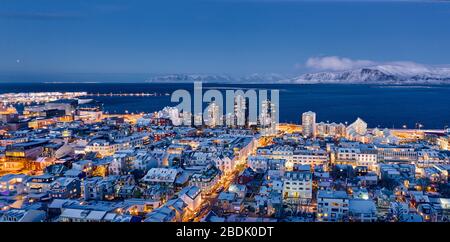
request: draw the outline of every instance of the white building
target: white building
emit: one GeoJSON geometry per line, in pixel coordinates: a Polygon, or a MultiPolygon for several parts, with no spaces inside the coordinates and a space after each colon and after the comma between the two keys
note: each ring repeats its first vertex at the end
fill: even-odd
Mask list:
{"type": "Polygon", "coordinates": [[[200,208],[200,207],[202,203],[201,189],[199,187],[195,186],[188,186],[181,190],[178,195],[187,205],[187,208],[191,211],[195,211],[200,208]]]}
{"type": "Polygon", "coordinates": [[[178,174],[178,173],[177,169],[169,168],[151,168],[147,173],[142,179],[145,182],[152,184],[159,184],[166,185],[170,186],[174,184],[175,181],[178,174]]]}
{"type": "Polygon", "coordinates": [[[344,191],[333,191],[319,190],[317,196],[317,217],[318,221],[325,221],[336,222],[346,220],[348,216],[349,208],[349,199],[347,193],[344,191]]]}
{"type": "Polygon", "coordinates": [[[114,154],[118,149],[118,146],[120,146],[116,143],[112,143],[106,140],[101,139],[97,139],[92,141],[85,147],[85,152],[93,152],[98,153],[102,156],[110,156],[114,154]]]}
{"type": "Polygon", "coordinates": [[[356,165],[358,166],[362,166],[366,167],[371,171],[376,171],[378,166],[378,156],[376,152],[362,151],[361,153],[357,153],[356,156],[356,165]]]}
{"type": "Polygon", "coordinates": [[[178,126],[182,124],[183,123],[183,119],[177,107],[166,107],[157,113],[159,118],[167,118],[171,120],[173,125],[176,126],[178,126]]]}
{"type": "Polygon", "coordinates": [[[294,148],[290,146],[276,146],[269,149],[258,149],[256,153],[260,156],[265,157],[272,159],[280,159],[285,160],[285,167],[287,171],[291,171],[296,164],[305,165],[309,165],[313,166],[325,164],[329,161],[328,153],[324,150],[308,150],[304,149],[298,150],[294,150],[294,148]]]}
{"type": "Polygon", "coordinates": [[[344,137],[346,133],[346,127],[344,124],[340,123],[339,124],[332,122],[334,123],[327,123],[321,122],[316,124],[316,136],[321,137],[344,137]]]}
{"type": "Polygon", "coordinates": [[[235,159],[231,159],[227,156],[220,156],[215,159],[214,160],[216,166],[222,173],[227,174],[233,171],[234,168],[236,164],[235,161],[235,159]]]}
{"type": "Polygon", "coordinates": [[[240,95],[237,95],[235,96],[234,105],[235,103],[234,108],[233,127],[236,126],[242,127],[246,125],[246,113],[247,109],[246,104],[246,100],[244,96],[240,95]]]}
{"type": "Polygon", "coordinates": [[[259,118],[259,122],[261,130],[261,134],[264,136],[268,136],[275,135],[277,132],[277,126],[278,124],[276,118],[277,117],[276,108],[275,104],[271,102],[268,100],[264,100],[261,105],[261,108],[259,118]]]}
{"type": "Polygon", "coordinates": [[[204,120],[206,125],[210,127],[214,127],[222,125],[222,116],[221,111],[219,105],[217,105],[214,101],[210,103],[210,105],[206,108],[205,113],[205,115],[204,120]]]}
{"type": "Polygon", "coordinates": [[[349,202],[349,220],[355,222],[376,222],[377,220],[377,210],[375,204],[373,200],[357,199],[351,199],[349,202]]]}
{"type": "Polygon", "coordinates": [[[288,161],[286,165],[288,170],[295,166],[296,165],[309,165],[313,166],[322,165],[327,163],[329,159],[329,157],[326,151],[324,150],[294,150],[294,151],[291,158],[287,157],[286,157],[288,161]]]}
{"type": "Polygon", "coordinates": [[[283,181],[283,200],[287,203],[292,203],[309,202],[312,198],[312,174],[309,172],[286,172],[283,181]]]}
{"type": "Polygon", "coordinates": [[[119,175],[124,174],[130,170],[131,170],[133,165],[133,161],[135,160],[135,154],[133,150],[124,150],[118,152],[113,155],[113,158],[109,167],[109,173],[115,175],[119,175]]]}
{"type": "Polygon", "coordinates": [[[351,139],[358,136],[363,136],[367,134],[367,123],[360,118],[357,118],[357,120],[348,126],[346,131],[347,135],[347,138],[351,139]]]}
{"type": "Polygon", "coordinates": [[[269,170],[275,170],[279,171],[284,172],[285,168],[285,160],[283,159],[273,159],[263,156],[252,156],[248,157],[247,162],[248,166],[255,171],[264,173],[269,170]]]}

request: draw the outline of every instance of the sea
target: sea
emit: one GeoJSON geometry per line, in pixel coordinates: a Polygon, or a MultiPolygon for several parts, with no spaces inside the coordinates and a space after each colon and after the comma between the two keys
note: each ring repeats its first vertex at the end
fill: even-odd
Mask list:
{"type": "MultiPolygon", "coordinates": [[[[301,85],[291,84],[239,84],[203,83],[204,90],[215,89],[223,91],[228,89],[257,90],[279,90],[280,104],[279,110],[280,114],[280,122],[289,123],[301,123],[301,113],[308,111],[314,111],[317,115],[317,122],[334,122],[351,123],[359,117],[368,123],[369,127],[394,128],[416,128],[420,123],[424,129],[440,129],[447,128],[450,124],[450,85],[433,85],[407,86],[385,85],[324,84],[301,85]]],[[[68,92],[81,91],[91,93],[154,93],[158,95],[141,97],[131,96],[117,96],[85,97],[95,99],[104,103],[104,109],[110,113],[139,112],[153,112],[158,111],[167,106],[174,106],[178,104],[170,101],[170,95],[176,90],[182,89],[192,92],[193,88],[193,83],[53,83],[20,83],[0,83],[0,93],[37,92],[68,92]]]]}

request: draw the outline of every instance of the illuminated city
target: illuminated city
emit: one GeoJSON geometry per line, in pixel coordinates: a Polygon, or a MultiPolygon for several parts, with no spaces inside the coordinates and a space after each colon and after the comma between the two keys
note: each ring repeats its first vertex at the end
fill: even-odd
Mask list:
{"type": "MultiPolygon", "coordinates": [[[[215,103],[206,106],[207,114],[203,124],[196,126],[179,125],[184,115],[171,106],[154,113],[109,115],[103,112],[103,104],[93,99],[72,98],[53,101],[25,107],[21,113],[12,107],[2,107],[0,113],[0,189],[3,221],[82,221],[86,222],[113,221],[175,222],[204,221],[239,222],[245,221],[264,222],[286,221],[309,222],[321,221],[394,222],[448,221],[450,205],[448,182],[450,167],[449,130],[368,128],[368,124],[361,118],[350,124],[319,122],[321,115],[311,111],[299,115],[300,124],[279,124],[274,128],[266,128],[273,113],[262,110],[257,124],[249,124],[243,108],[235,108],[234,112],[221,116],[215,103]],[[230,122],[222,123],[226,116],[230,122]],[[40,208],[45,203],[47,210],[40,208]]],[[[241,96],[236,96],[235,107],[246,106],[246,101],[241,96]]],[[[262,108],[267,108],[268,101],[264,101],[262,108]]]]}
{"type": "Polygon", "coordinates": [[[413,236],[445,232],[437,227],[450,221],[450,0],[127,0],[5,0],[0,3],[0,222],[4,236],[19,237],[26,236],[64,239],[87,238],[97,241],[124,234],[127,240],[135,240],[134,234],[146,237],[136,241],[186,239],[273,239],[285,235],[290,240],[302,240],[305,235],[324,240],[374,239],[386,240],[389,228],[404,241],[407,233],[413,236]],[[7,226],[19,226],[24,233],[12,234],[7,226]],[[399,229],[407,224],[419,229],[399,229]],[[63,236],[56,237],[53,232],[62,232],[63,236]]]}

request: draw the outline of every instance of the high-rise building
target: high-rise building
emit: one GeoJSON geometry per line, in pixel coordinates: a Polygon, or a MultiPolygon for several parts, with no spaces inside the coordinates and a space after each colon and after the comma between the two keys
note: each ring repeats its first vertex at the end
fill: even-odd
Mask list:
{"type": "Polygon", "coordinates": [[[209,106],[207,107],[205,120],[204,120],[206,125],[210,127],[213,127],[221,125],[221,122],[222,118],[220,113],[220,109],[218,105],[214,102],[211,102],[209,106]]]}
{"type": "Polygon", "coordinates": [[[203,124],[203,114],[201,113],[197,113],[193,115],[193,118],[194,126],[198,126],[203,124]]]}
{"type": "Polygon", "coordinates": [[[241,95],[236,95],[234,98],[234,106],[232,112],[226,114],[225,117],[226,125],[233,128],[236,127],[242,127],[246,126],[247,116],[247,105],[245,97],[241,95]]]}
{"type": "Polygon", "coordinates": [[[244,97],[241,95],[237,95],[235,98],[235,110],[236,122],[237,126],[241,127],[245,126],[246,122],[246,111],[247,107],[246,106],[246,102],[245,97],[244,97]]]}
{"type": "Polygon", "coordinates": [[[303,136],[306,137],[315,137],[316,133],[316,113],[312,112],[313,111],[309,111],[302,114],[302,122],[303,136]]]}
{"type": "Polygon", "coordinates": [[[227,127],[229,127],[234,128],[235,126],[235,115],[232,113],[227,113],[225,116],[225,123],[227,127]]]}
{"type": "Polygon", "coordinates": [[[268,136],[276,134],[277,130],[276,115],[276,109],[275,104],[270,102],[269,100],[266,100],[262,102],[259,119],[259,124],[261,129],[261,133],[262,135],[266,135],[268,136]]]}

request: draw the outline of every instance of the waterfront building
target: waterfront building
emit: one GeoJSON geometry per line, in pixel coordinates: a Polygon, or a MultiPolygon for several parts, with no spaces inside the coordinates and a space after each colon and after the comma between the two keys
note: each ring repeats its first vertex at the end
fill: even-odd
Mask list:
{"type": "Polygon", "coordinates": [[[316,136],[316,113],[312,112],[313,111],[309,111],[302,114],[302,132],[304,137],[313,138],[316,136]]]}
{"type": "Polygon", "coordinates": [[[276,118],[277,112],[276,114],[277,108],[274,103],[273,103],[269,100],[264,100],[263,102],[262,100],[261,108],[259,116],[259,123],[260,131],[263,136],[272,136],[276,134],[278,128],[278,124],[276,118]]]}
{"type": "Polygon", "coordinates": [[[246,101],[245,97],[241,95],[237,95],[235,98],[235,105],[234,110],[236,117],[236,125],[239,127],[243,127],[246,125],[247,113],[248,110],[247,109],[246,101]]]}
{"type": "Polygon", "coordinates": [[[206,112],[206,115],[204,119],[205,125],[212,128],[222,125],[222,116],[221,111],[219,105],[214,102],[211,102],[207,108],[205,112],[206,112]]]}
{"type": "Polygon", "coordinates": [[[367,134],[367,123],[360,118],[357,118],[357,120],[351,124],[346,128],[346,132],[347,138],[352,139],[358,136],[363,136],[367,134]]]}
{"type": "Polygon", "coordinates": [[[339,124],[332,122],[334,123],[327,123],[321,122],[316,124],[316,136],[319,137],[323,138],[330,137],[336,138],[345,137],[346,133],[346,128],[344,124],[340,123],[339,124]]]}
{"type": "Polygon", "coordinates": [[[103,116],[103,103],[90,99],[86,99],[88,100],[78,100],[77,114],[77,118],[81,120],[86,123],[94,123],[99,122],[102,120],[103,116]]]}

